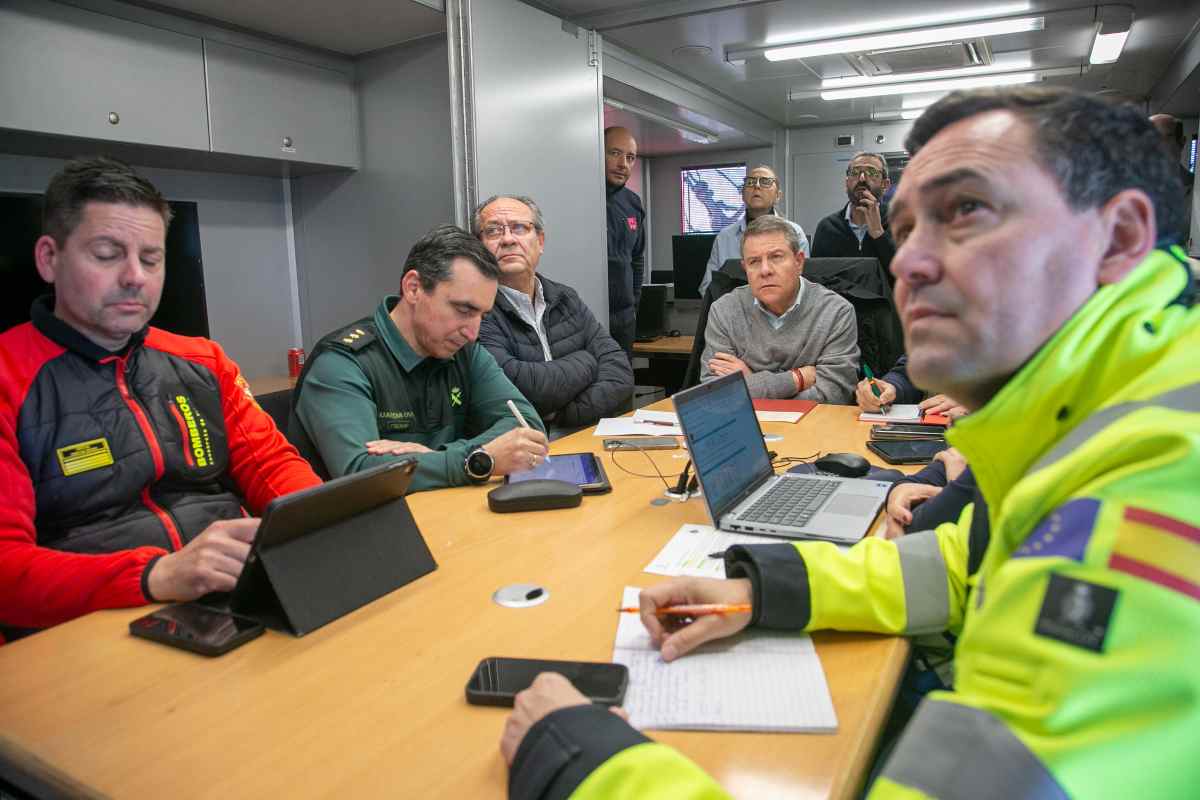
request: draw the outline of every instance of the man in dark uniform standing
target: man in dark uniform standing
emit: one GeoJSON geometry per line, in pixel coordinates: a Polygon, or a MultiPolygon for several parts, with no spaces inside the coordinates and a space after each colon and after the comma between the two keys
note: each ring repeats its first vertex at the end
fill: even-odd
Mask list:
{"type": "Polygon", "coordinates": [[[636,313],[644,276],[645,214],[640,197],[625,187],[637,157],[637,143],[628,130],[622,127],[610,127],[605,130],[605,171],[607,202],[607,235],[609,278],[610,333],[630,357],[634,337],[636,313]]]}

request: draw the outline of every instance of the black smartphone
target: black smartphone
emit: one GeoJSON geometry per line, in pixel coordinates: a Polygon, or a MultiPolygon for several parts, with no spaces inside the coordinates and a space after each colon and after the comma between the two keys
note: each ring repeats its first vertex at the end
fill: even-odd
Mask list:
{"type": "Polygon", "coordinates": [[[872,439],[920,438],[944,438],[946,426],[912,423],[893,423],[873,426],[870,433],[872,439]]]}
{"type": "Polygon", "coordinates": [[[256,620],[192,603],[182,603],[164,607],[131,622],[129,626],[131,634],[208,656],[217,656],[229,651],[261,635],[266,628],[256,620]]]}
{"type": "Polygon", "coordinates": [[[515,694],[529,687],[541,672],[554,672],[563,675],[583,694],[595,703],[607,705],[621,705],[627,688],[629,677],[627,666],[618,663],[544,660],[516,658],[488,657],[480,661],[466,686],[466,699],[470,704],[513,707],[515,694]]]}
{"type": "Polygon", "coordinates": [[[867,448],[878,454],[889,464],[920,464],[929,463],[937,453],[950,447],[944,440],[909,440],[867,441],[867,448]]]}
{"type": "Polygon", "coordinates": [[[603,449],[608,450],[645,450],[678,449],[680,445],[677,437],[667,436],[644,436],[642,437],[629,437],[607,438],[603,439],[603,449]]]}

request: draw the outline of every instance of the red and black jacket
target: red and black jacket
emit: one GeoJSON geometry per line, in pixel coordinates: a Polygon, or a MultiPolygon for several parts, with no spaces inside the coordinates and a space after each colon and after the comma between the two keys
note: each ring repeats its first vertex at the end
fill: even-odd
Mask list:
{"type": "Polygon", "coordinates": [[[155,328],[144,328],[119,354],[106,351],[54,316],[48,296],[34,303],[32,321],[0,334],[0,579],[0,628],[46,628],[97,609],[140,605],[151,601],[145,581],[154,560],[185,545],[216,520],[260,513],[270,499],[321,482],[256,403],[235,363],[212,340],[177,336],[155,328]]]}

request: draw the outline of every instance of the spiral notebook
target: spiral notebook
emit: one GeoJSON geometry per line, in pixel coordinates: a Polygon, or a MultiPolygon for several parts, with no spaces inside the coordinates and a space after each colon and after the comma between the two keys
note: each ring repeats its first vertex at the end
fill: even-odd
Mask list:
{"type": "MultiPolygon", "coordinates": [[[[823,670],[811,639],[807,634],[752,631],[709,643],[671,663],[664,662],[636,614],[620,614],[612,661],[627,665],[631,676],[624,704],[632,725],[640,729],[833,733],[837,728],[837,719],[823,670]]],[[[621,607],[637,606],[640,588],[625,587],[621,607]]]]}

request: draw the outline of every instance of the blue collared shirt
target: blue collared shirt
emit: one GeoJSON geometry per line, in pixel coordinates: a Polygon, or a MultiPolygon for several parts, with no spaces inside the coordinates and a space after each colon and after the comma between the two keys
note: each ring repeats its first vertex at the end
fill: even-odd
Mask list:
{"type": "MultiPolygon", "coordinates": [[[[722,229],[718,234],[713,246],[704,276],[699,285],[699,293],[702,299],[714,272],[720,270],[727,259],[741,259],[741,244],[747,224],[746,217],[744,213],[738,220],[722,229]]],[[[800,248],[807,258],[810,254],[809,240],[800,225],[782,217],[793,227],[800,242],[800,248]]],[[[780,216],[772,209],[770,213],[776,216],[780,216]]]]}
{"type": "Polygon", "coordinates": [[[544,323],[544,315],[546,307],[541,281],[535,277],[535,290],[533,298],[521,291],[501,284],[498,288],[511,303],[521,319],[534,328],[542,347],[545,362],[552,359],[547,333],[544,323]]]}

